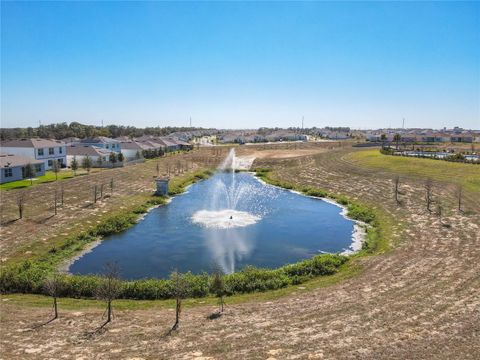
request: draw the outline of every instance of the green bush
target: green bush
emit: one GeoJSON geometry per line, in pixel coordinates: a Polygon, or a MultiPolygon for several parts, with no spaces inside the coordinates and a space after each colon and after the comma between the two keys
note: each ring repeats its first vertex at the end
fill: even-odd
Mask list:
{"type": "MultiPolygon", "coordinates": [[[[332,254],[324,254],[293,264],[284,266],[277,269],[266,269],[249,266],[238,272],[225,276],[225,288],[227,294],[247,293],[277,289],[302,283],[316,276],[333,275],[349,259],[345,256],[332,254]]],[[[19,265],[3,268],[0,272],[0,293],[33,293],[44,294],[44,281],[52,271],[46,266],[41,266],[30,261],[26,261],[19,265]]],[[[144,300],[169,299],[173,297],[173,284],[170,279],[144,279],[131,281],[122,281],[119,298],[144,300]]],[[[96,276],[65,275],[60,276],[62,283],[62,292],[60,296],[78,298],[93,298],[96,290],[100,283],[100,277],[96,276]]],[[[205,273],[197,275],[186,273],[184,277],[188,284],[188,291],[189,297],[203,297],[212,294],[210,286],[213,277],[205,273]]]]}
{"type": "Polygon", "coordinates": [[[372,210],[369,209],[361,205],[354,203],[350,203],[347,207],[348,212],[347,213],[348,217],[352,218],[352,219],[361,221],[365,223],[371,224],[375,219],[375,215],[372,210]]]}

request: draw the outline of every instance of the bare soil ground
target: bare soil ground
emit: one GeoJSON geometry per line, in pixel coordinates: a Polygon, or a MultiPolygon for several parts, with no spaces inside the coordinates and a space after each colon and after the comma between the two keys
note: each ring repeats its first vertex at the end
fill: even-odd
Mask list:
{"type": "MultiPolygon", "coordinates": [[[[364,270],[357,276],[332,286],[294,294],[274,301],[248,303],[228,306],[225,315],[215,320],[206,318],[214,309],[208,306],[184,310],[180,331],[165,336],[175,316],[170,310],[117,311],[115,320],[102,332],[94,335],[89,334],[101,320],[102,310],[63,311],[61,319],[33,331],[32,326],[46,320],[49,310],[9,304],[8,296],[3,298],[1,324],[1,358],[6,359],[275,359],[478,359],[480,352],[480,200],[477,194],[466,194],[464,213],[455,210],[454,186],[447,183],[435,184],[435,200],[441,200],[446,212],[442,219],[425,209],[423,179],[405,177],[402,181],[402,205],[398,207],[393,197],[392,174],[381,170],[364,169],[348,161],[345,155],[352,149],[337,149],[312,155],[285,159],[256,159],[256,166],[273,168],[275,176],[296,183],[315,186],[366,202],[395,218],[393,250],[380,255],[362,259],[364,270]]],[[[138,188],[150,186],[149,174],[138,188]]]]}

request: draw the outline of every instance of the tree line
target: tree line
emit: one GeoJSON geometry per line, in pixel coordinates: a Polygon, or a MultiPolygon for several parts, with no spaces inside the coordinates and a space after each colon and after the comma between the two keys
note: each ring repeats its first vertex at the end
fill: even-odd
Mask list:
{"type": "Polygon", "coordinates": [[[0,129],[0,139],[5,140],[23,138],[30,138],[35,137],[55,139],[59,140],[70,137],[85,138],[100,136],[112,137],[113,138],[123,136],[132,137],[139,137],[144,135],[165,136],[175,132],[196,131],[205,131],[205,133],[212,133],[212,129],[207,129],[195,127],[154,127],[138,128],[134,126],[113,125],[101,126],[87,125],[77,122],[65,123],[67,122],[47,125],[41,125],[38,127],[14,128],[4,128],[0,129]]]}

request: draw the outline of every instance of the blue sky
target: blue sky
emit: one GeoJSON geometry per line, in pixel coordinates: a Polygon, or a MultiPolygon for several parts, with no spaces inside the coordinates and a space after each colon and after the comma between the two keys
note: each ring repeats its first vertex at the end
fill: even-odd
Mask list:
{"type": "Polygon", "coordinates": [[[328,3],[324,2],[181,2],[1,2],[1,114],[3,127],[30,126],[66,121],[92,124],[119,124],[140,126],[187,126],[190,115],[195,126],[231,128],[256,128],[262,126],[299,126],[304,115],[306,126],[338,125],[365,128],[400,126],[404,116],[409,127],[451,127],[480,128],[480,4],[475,2],[407,2],[328,3]]]}

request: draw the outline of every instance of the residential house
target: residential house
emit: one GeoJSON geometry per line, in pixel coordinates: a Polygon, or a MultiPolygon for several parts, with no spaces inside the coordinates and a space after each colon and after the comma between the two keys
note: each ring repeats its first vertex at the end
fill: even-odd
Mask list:
{"type": "Polygon", "coordinates": [[[75,144],[78,144],[81,140],[80,138],[74,137],[70,137],[60,140],[63,141],[66,145],[67,146],[75,144]]]}
{"type": "Polygon", "coordinates": [[[17,155],[9,154],[5,154],[1,153],[0,156],[0,183],[5,183],[25,179],[26,177],[26,167],[29,163],[35,168],[36,176],[41,176],[45,174],[45,162],[42,160],[36,160],[29,157],[17,155]]]}
{"type": "MultiPolygon", "coordinates": [[[[100,147],[87,145],[72,145],[67,147],[67,164],[70,168],[74,157],[77,161],[80,168],[84,158],[88,156],[91,160],[92,164],[92,167],[99,167],[104,168],[113,166],[110,160],[110,156],[114,151],[105,149],[100,147]]],[[[118,161],[114,166],[122,166],[118,161]]]]}
{"type": "Polygon", "coordinates": [[[45,162],[45,169],[48,170],[52,168],[54,161],[57,161],[61,167],[66,167],[66,147],[65,143],[59,140],[55,140],[36,138],[31,138],[29,139],[20,139],[4,141],[0,143],[1,148],[3,152],[10,154],[27,157],[33,160],[41,160],[45,162]]]}
{"type": "Polygon", "coordinates": [[[82,139],[79,143],[79,144],[84,145],[94,146],[102,148],[120,153],[121,151],[121,142],[115,139],[110,138],[102,136],[98,136],[98,137],[82,139]]]}
{"type": "Polygon", "coordinates": [[[450,141],[453,142],[471,143],[474,142],[474,136],[468,135],[454,135],[456,136],[451,136],[450,141]]]}
{"type": "Polygon", "coordinates": [[[180,150],[181,148],[180,144],[177,144],[173,139],[166,137],[158,137],[151,135],[144,135],[144,136],[136,138],[135,137],[135,141],[140,141],[138,142],[146,143],[145,142],[153,146],[157,146],[161,148],[166,152],[171,152],[180,150]]]}
{"type": "Polygon", "coordinates": [[[149,150],[156,150],[157,148],[147,142],[143,142],[131,140],[127,141],[121,141],[121,151],[127,161],[135,160],[139,157],[143,157],[143,152],[149,150]]]}

